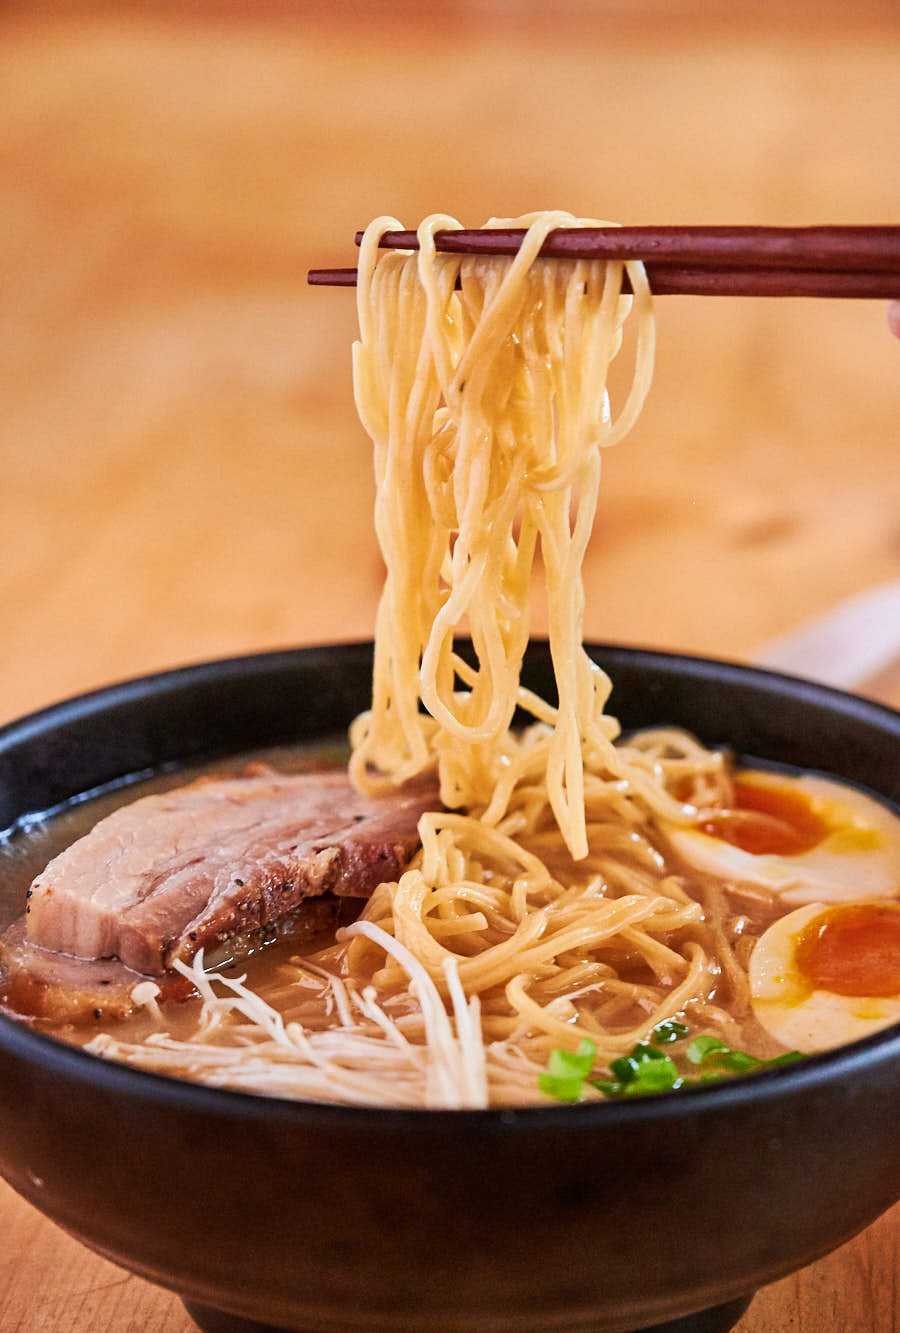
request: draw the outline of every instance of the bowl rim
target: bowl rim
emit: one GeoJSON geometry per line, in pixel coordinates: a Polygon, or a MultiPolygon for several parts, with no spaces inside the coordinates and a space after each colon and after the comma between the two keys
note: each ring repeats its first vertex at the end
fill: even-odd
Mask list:
{"type": "MultiPolygon", "coordinates": [[[[265,672],[266,668],[286,665],[302,656],[372,650],[373,639],[346,639],[207,658],[120,679],[71,695],[0,724],[0,748],[15,738],[24,739],[48,723],[95,712],[128,702],[137,696],[164,691],[172,685],[242,677],[265,672]]],[[[900,710],[873,699],[804,677],[737,660],[587,638],[582,643],[586,650],[638,661],[676,676],[680,667],[688,668],[696,675],[735,684],[751,680],[772,695],[788,692],[802,700],[822,702],[839,714],[864,714],[896,731],[900,741],[900,710]]],[[[531,636],[528,646],[547,646],[548,640],[542,636],[531,636]]]]}
{"type": "MultiPolygon", "coordinates": [[[[304,1101],[202,1084],[106,1059],[64,1042],[0,1011],[0,1052],[36,1064],[55,1077],[93,1085],[116,1096],[151,1101],[164,1108],[325,1128],[369,1127],[372,1131],[443,1134],[449,1130],[503,1133],[515,1131],[609,1129],[624,1123],[631,1127],[723,1112],[735,1107],[744,1109],[776,1097],[807,1096],[826,1083],[861,1073],[873,1063],[900,1061],[900,1021],[869,1036],[786,1066],[715,1083],[637,1098],[551,1105],[541,1104],[489,1109],[411,1108],[304,1101]]],[[[27,739],[48,727],[185,685],[251,676],[317,654],[371,649],[371,640],[350,640],[210,659],[134,677],[74,695],[0,726],[0,748],[27,739]]],[[[900,738],[900,712],[887,705],[803,678],[733,661],[590,640],[584,647],[677,675],[685,670],[726,685],[752,682],[766,692],[824,704],[832,712],[861,716],[900,738]]],[[[0,835],[3,840],[29,821],[24,815],[0,835]]],[[[95,790],[124,785],[140,775],[133,773],[95,790]]],[[[893,801],[875,793],[883,803],[896,809],[893,801]]],[[[34,813],[47,816],[60,806],[34,813]]]]}

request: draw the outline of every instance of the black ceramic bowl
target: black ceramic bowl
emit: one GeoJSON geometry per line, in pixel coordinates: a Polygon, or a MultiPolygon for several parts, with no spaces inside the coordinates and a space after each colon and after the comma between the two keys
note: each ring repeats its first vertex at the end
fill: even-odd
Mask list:
{"type": "MultiPolygon", "coordinates": [[[[112,1260],[183,1295],[197,1321],[209,1331],[251,1327],[246,1320],[309,1333],[531,1333],[633,1330],[672,1320],[678,1329],[730,1328],[755,1288],[811,1261],[861,1230],[900,1195],[900,1031],[896,1029],[796,1066],[741,1081],[632,1103],[485,1112],[411,1112],[302,1104],[210,1090],[104,1062],[0,1019],[0,1167],[13,1188],[79,1239],[112,1260]]],[[[161,764],[334,734],[368,701],[371,646],[347,645],[213,663],[106,689],[13,724],[0,735],[0,828],[117,777],[161,764]]],[[[747,755],[832,773],[898,803],[900,716],[874,704],[801,682],[732,665],[605,647],[591,650],[615,679],[614,709],[626,728],[669,721],[747,755]]],[[[536,644],[528,656],[528,684],[550,691],[547,648],[536,644]]]]}

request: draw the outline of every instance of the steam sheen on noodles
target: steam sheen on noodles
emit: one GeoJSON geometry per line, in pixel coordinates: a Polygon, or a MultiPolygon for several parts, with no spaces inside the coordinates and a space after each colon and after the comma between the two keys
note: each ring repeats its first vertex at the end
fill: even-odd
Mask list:
{"type": "Polygon", "coordinates": [[[650,293],[642,265],[537,259],[548,230],[587,222],[556,212],[518,220],[529,231],[511,261],[438,254],[433,234],[460,224],[436,215],[419,227],[419,253],[378,251],[380,234],[401,224],[385,217],[368,227],[359,257],[359,339],[354,348],[354,384],[360,416],[375,445],[376,530],[388,571],[377,619],[372,707],[352,727],[351,775],[360,789],[381,791],[436,771],[443,808],[420,820],[421,851],[397,883],[384,883],[331,949],[281,966],[278,978],[257,993],[231,977],[181,965],[204,1000],[198,1032],[186,1041],[158,1031],[138,1046],[98,1036],[90,1049],[213,1084],[334,1101],[456,1107],[541,1101],[537,1077],[553,1048],[592,1041],[599,1071],[677,1013],[729,1039],[748,1003],[744,947],[713,887],[699,903],[666,862],[654,821],[691,822],[728,792],[722,760],[679,731],[655,731],[616,746],[618,723],[604,711],[611,683],[582,650],[582,562],[595,515],[602,449],[621,440],[640,412],[652,371],[653,325],[650,293]],[[529,635],[531,570],[539,550],[545,573],[550,647],[558,690],[556,706],[523,689],[518,676],[529,635]],[[636,323],[634,376],[619,412],[612,412],[606,379],[631,312],[636,323]],[[459,654],[461,635],[472,637],[474,664],[459,654]],[[517,706],[534,722],[511,731],[517,706]],[[634,297],[621,294],[626,269],[634,297]]]}

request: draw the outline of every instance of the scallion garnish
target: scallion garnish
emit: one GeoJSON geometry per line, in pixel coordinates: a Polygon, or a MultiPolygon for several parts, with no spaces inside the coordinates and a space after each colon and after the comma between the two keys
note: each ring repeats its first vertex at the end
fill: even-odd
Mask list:
{"type": "Polygon", "coordinates": [[[689,1033],[686,1025],[675,1020],[666,1020],[657,1025],[652,1031],[651,1036],[653,1042],[659,1045],[671,1043],[684,1037],[689,1033]]]}
{"type": "Polygon", "coordinates": [[[596,1052],[595,1044],[588,1039],[583,1039],[573,1053],[558,1047],[552,1051],[549,1059],[547,1072],[539,1075],[538,1081],[540,1089],[546,1094],[563,1101],[577,1101],[583,1096],[585,1079],[591,1070],[596,1052]]]}
{"type": "Polygon", "coordinates": [[[583,1099],[587,1087],[595,1088],[607,1098],[626,1098],[643,1096],[724,1080],[731,1076],[775,1068],[803,1058],[801,1052],[791,1051],[769,1060],[762,1060],[746,1052],[732,1049],[712,1034],[702,1034],[692,1039],[682,1053],[688,1062],[702,1070],[696,1078],[684,1078],[673,1059],[660,1049],[660,1045],[679,1042],[688,1035],[687,1026],[674,1020],[667,1020],[652,1030],[652,1041],[637,1043],[630,1053],[610,1062],[611,1080],[593,1080],[589,1078],[596,1053],[595,1043],[587,1039],[582,1040],[574,1053],[558,1047],[551,1052],[546,1072],[538,1075],[539,1088],[547,1095],[566,1102],[575,1102],[583,1099]]]}
{"type": "Polygon", "coordinates": [[[712,1057],[719,1057],[726,1053],[731,1053],[729,1047],[719,1039],[712,1035],[700,1035],[692,1040],[687,1047],[685,1053],[686,1057],[692,1064],[701,1065],[710,1061],[712,1057]]]}

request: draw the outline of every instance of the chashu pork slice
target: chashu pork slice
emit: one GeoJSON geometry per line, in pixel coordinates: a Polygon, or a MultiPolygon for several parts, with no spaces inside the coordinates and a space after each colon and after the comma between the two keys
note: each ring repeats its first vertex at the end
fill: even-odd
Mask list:
{"type": "MultiPolygon", "coordinates": [[[[0,1010],[57,1024],[78,1025],[122,1020],[133,1015],[150,996],[164,1002],[185,1000],[197,994],[192,981],[175,971],[151,978],[130,969],[116,959],[86,959],[47,949],[28,941],[26,933],[27,917],[23,915],[0,936],[0,1010]],[[152,989],[141,994],[141,982],[152,989]]],[[[302,951],[307,944],[327,931],[332,932],[354,911],[351,899],[326,894],[303,901],[297,911],[278,921],[276,937],[287,937],[293,947],[302,951]]],[[[257,935],[235,937],[224,946],[225,955],[241,957],[260,943],[257,935]]]]}
{"type": "MultiPolygon", "coordinates": [[[[43,949],[26,939],[25,917],[21,917],[0,938],[0,968],[4,974],[3,1006],[15,1014],[47,1020],[55,1024],[82,1024],[91,1020],[117,1020],[129,1017],[140,1006],[134,990],[149,980],[113,959],[89,960],[43,949]]],[[[191,982],[175,971],[153,983],[153,993],[163,1000],[183,1000],[195,993],[191,982]]]]}
{"type": "Polygon", "coordinates": [[[175,959],[189,960],[200,947],[211,948],[279,921],[306,899],[326,893],[365,898],[382,882],[397,878],[418,845],[417,824],[421,814],[437,806],[435,790],[418,788],[375,799],[358,794],[343,772],[288,774],[259,769],[248,776],[201,779],[186,786],[138,800],[115,811],[48,864],[32,883],[27,910],[27,939],[33,945],[87,959],[114,958],[143,975],[162,975],[175,959]]]}

